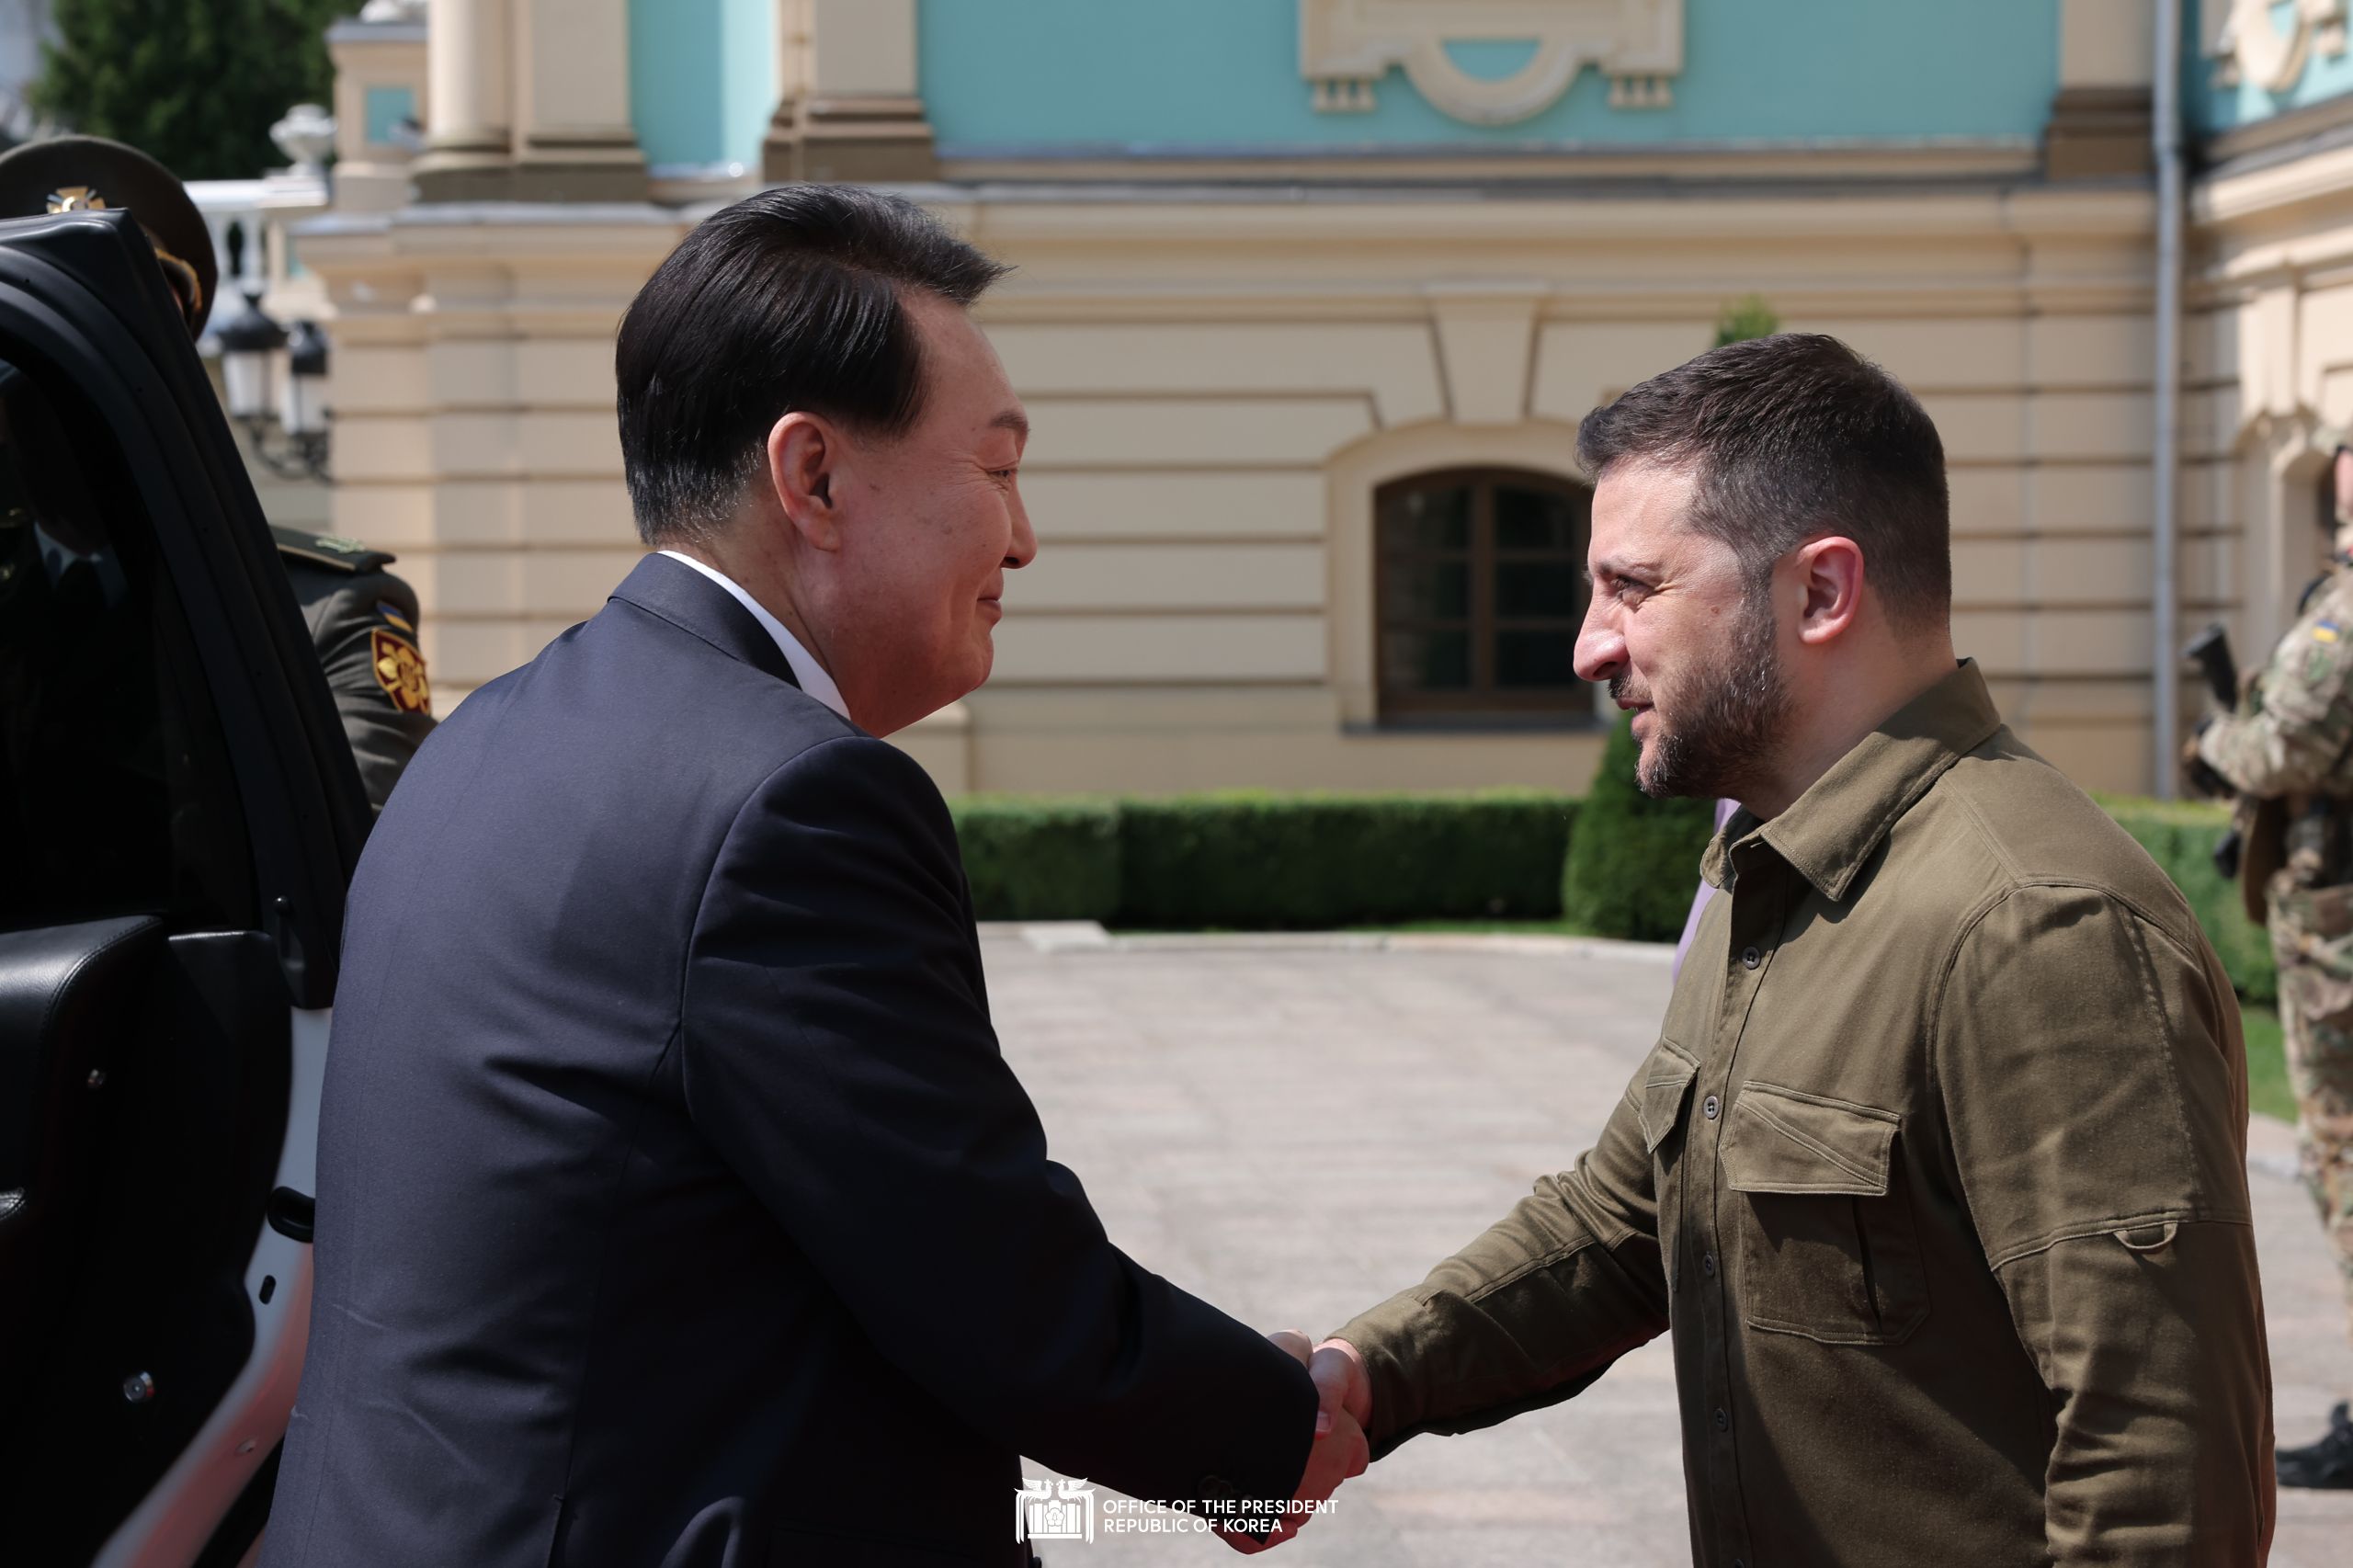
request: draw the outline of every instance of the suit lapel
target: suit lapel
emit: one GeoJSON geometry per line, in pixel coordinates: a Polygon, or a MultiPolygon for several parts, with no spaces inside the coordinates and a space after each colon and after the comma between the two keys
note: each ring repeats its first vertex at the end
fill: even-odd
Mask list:
{"type": "Polygon", "coordinates": [[[681,562],[653,552],[645,557],[610,596],[669,622],[729,655],[787,683],[799,685],[781,649],[764,626],[723,588],[681,562]]]}

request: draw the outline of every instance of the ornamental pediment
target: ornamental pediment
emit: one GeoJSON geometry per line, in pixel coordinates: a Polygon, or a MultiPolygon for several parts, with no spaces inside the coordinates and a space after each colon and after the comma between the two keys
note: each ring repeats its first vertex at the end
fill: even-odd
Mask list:
{"type": "Polygon", "coordinates": [[[1672,83],[1683,65],[1683,0],[1300,0],[1301,68],[1318,112],[1367,112],[1377,107],[1377,85],[1393,65],[1434,108],[1467,124],[1499,125],[1523,121],[1547,109],[1565,93],[1586,63],[1595,64],[1608,77],[1613,108],[1661,108],[1672,103],[1672,83]],[[1518,69],[1494,79],[1464,70],[1448,46],[1467,44],[1533,44],[1518,69]]]}
{"type": "Polygon", "coordinates": [[[2313,58],[2344,56],[2347,47],[2347,4],[2340,0],[2206,0],[2211,53],[2217,62],[2219,80],[2227,86],[2249,82],[2272,95],[2292,90],[2313,58]]]}

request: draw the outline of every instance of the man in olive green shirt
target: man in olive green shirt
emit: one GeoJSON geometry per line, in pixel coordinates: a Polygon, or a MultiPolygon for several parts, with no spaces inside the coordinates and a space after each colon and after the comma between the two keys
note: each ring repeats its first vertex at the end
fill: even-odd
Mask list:
{"type": "Polygon", "coordinates": [[[1347,1407],[1384,1453],[1415,1434],[1465,1432],[1571,1396],[1633,1346],[1673,1333],[1694,1560],[1709,1568],[2260,1562],[2273,1527],[2268,1358],[2245,1168],[2246,1081],[2236,1001],[2177,890],[2100,809],[2004,728],[1976,666],[1954,660],[1943,453],[1932,424],[1904,389],[1831,338],[1787,335],[1714,350],[1588,416],[1579,450],[1597,483],[1581,669],[1632,710],[1646,790],[1739,800],[1701,869],[1715,886],[1655,1045],[1592,1150],[1417,1285],[1347,1324],[1313,1358],[1328,1406],[1347,1407]]]}

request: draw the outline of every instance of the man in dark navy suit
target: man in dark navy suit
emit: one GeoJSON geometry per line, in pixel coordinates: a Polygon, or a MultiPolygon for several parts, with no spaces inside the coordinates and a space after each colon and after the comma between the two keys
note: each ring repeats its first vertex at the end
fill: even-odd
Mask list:
{"type": "Polygon", "coordinates": [[[424,748],[378,824],[354,884],[323,1114],[312,1336],[262,1562],[269,1567],[1015,1563],[1018,1455],[1223,1521],[1329,1492],[1365,1463],[1363,1437],[1347,1415],[1322,1416],[1295,1338],[1280,1347],[1134,1264],[1108,1240],[1075,1176],[1058,1165],[992,1033],[970,903],[948,812],[924,772],[881,740],[983,681],[1005,577],[1037,549],[1016,487],[1027,419],[967,308],[1000,269],[906,202],[847,187],[771,189],[711,217],[656,271],[622,324],[617,359],[622,454],[647,557],[595,618],[467,700],[424,748]]]}

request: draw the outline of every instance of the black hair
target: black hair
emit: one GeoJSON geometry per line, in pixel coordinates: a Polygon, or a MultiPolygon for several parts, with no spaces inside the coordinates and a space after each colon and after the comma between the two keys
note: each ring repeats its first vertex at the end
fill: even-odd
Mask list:
{"type": "Polygon", "coordinates": [[[1917,399],[1888,373],[1830,335],[1787,333],[1720,347],[1642,383],[1585,417],[1577,438],[1580,461],[1595,483],[1620,462],[1648,462],[1695,473],[1696,498],[1688,522],[1734,549],[1752,589],[1760,588],[1775,562],[1810,538],[1837,532],[1861,545],[1870,580],[1897,624],[1915,629],[1945,625],[1950,609],[1949,506],[1942,442],[1917,399]]]}
{"type": "Polygon", "coordinates": [[[910,200],[852,185],[788,185],[763,191],[716,212],[687,235],[638,293],[620,324],[616,352],[619,427],[625,473],[639,535],[651,547],[707,538],[725,521],[764,460],[766,437],[778,418],[805,410],[886,435],[903,435],[921,415],[925,384],[918,338],[902,296],[915,288],[967,307],[1006,271],[910,200]]]}

